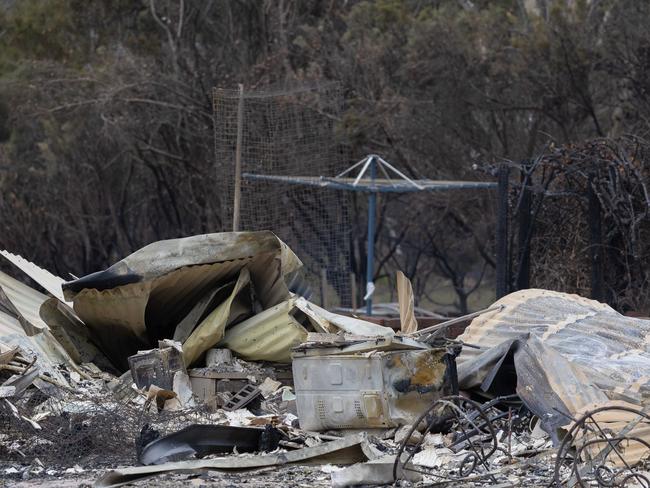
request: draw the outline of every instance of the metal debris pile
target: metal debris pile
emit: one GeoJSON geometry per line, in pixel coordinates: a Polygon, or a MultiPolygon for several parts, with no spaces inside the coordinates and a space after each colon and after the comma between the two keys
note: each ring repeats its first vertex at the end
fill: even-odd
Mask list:
{"type": "Polygon", "coordinates": [[[512,396],[502,397],[481,404],[460,396],[439,399],[418,419],[400,445],[393,468],[393,474],[399,478],[401,473],[417,474],[429,483],[474,486],[600,486],[604,487],[649,486],[647,454],[649,446],[641,437],[632,433],[642,423],[648,422],[648,415],[642,410],[611,406],[587,411],[570,426],[558,448],[540,428],[540,421],[523,404],[512,396]],[[438,432],[446,421],[451,425],[450,433],[445,434],[438,432]],[[619,417],[622,412],[626,418],[626,423],[612,423],[611,419],[619,417]],[[422,433],[415,428],[421,421],[426,425],[422,433]]]}
{"type": "Polygon", "coordinates": [[[0,252],[48,292],[48,296],[0,272],[0,468],[8,478],[56,477],[104,468],[95,486],[113,486],[155,475],[285,469],[294,464],[322,465],[312,476],[329,475],[332,486],[397,483],[403,486],[650,486],[647,464],[650,451],[650,417],[647,412],[650,360],[646,338],[650,336],[650,321],[622,316],[607,306],[584,298],[541,290],[520,291],[473,315],[422,328],[415,316],[409,281],[400,276],[400,330],[323,309],[302,296],[298,258],[270,232],[244,232],[190,237],[151,244],[103,271],[67,282],[6,251],[0,252]],[[446,338],[448,328],[470,318],[474,319],[457,341],[446,338]]]}

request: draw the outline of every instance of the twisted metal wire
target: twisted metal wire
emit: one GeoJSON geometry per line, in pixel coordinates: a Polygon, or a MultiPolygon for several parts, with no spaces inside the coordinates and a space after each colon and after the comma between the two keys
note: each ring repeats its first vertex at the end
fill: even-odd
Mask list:
{"type": "Polygon", "coordinates": [[[502,418],[504,414],[500,414],[493,418],[488,415],[489,410],[502,400],[510,397],[496,399],[483,405],[461,396],[454,395],[441,398],[432,403],[430,407],[420,415],[412,425],[406,436],[399,446],[393,468],[393,476],[396,481],[403,471],[411,471],[439,478],[438,484],[451,483],[475,474],[477,479],[484,477],[489,478],[496,483],[494,475],[489,472],[489,459],[498,451],[503,451],[498,445],[496,430],[493,423],[496,418],[502,418]],[[431,432],[435,427],[447,423],[451,423],[457,426],[461,434],[460,438],[455,444],[461,441],[468,441],[468,446],[471,451],[461,460],[456,474],[449,471],[443,474],[434,471],[430,468],[415,465],[411,462],[413,458],[422,448],[427,434],[431,432]],[[426,420],[427,424],[420,441],[414,446],[409,449],[409,441],[420,424],[426,420]],[[479,467],[483,467],[487,472],[483,473],[479,472],[479,467]],[[405,451],[408,455],[403,459],[405,451]],[[478,440],[471,440],[477,436],[478,440]]]}
{"type": "Polygon", "coordinates": [[[650,479],[647,474],[638,470],[639,463],[633,464],[628,461],[618,448],[622,442],[635,442],[644,446],[650,454],[650,443],[643,438],[629,434],[640,421],[650,421],[650,416],[642,410],[621,406],[608,406],[597,408],[587,412],[574,423],[567,433],[559,447],[554,470],[554,485],[558,488],[571,485],[583,488],[593,486],[590,482],[595,481],[599,487],[608,488],[624,488],[628,482],[636,481],[636,485],[645,488],[650,488],[650,479]],[[608,429],[604,429],[596,419],[596,415],[603,412],[618,412],[636,413],[637,418],[630,422],[620,433],[613,433],[608,429]],[[600,444],[607,444],[596,456],[591,457],[589,452],[591,447],[600,444]],[[615,466],[611,467],[606,464],[613,451],[615,459],[621,462],[622,467],[615,466]],[[563,480],[561,472],[563,466],[570,466],[570,475],[563,480]]]}

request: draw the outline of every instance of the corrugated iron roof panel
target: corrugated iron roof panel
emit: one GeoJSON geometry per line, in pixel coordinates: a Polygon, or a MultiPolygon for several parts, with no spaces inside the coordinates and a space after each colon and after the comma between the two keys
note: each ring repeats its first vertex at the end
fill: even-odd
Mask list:
{"type": "Polygon", "coordinates": [[[650,403],[650,320],[623,316],[607,305],[579,296],[546,290],[528,289],[510,294],[495,303],[503,308],[477,316],[458,339],[481,348],[464,348],[457,359],[460,388],[489,390],[492,385],[514,388],[532,411],[552,427],[565,424],[569,418],[588,405],[602,402],[607,398],[645,405],[650,403]],[[513,363],[516,371],[516,381],[509,375],[509,366],[504,367],[506,362],[513,363]]]}
{"type": "Polygon", "coordinates": [[[0,271],[0,287],[6,296],[19,314],[35,328],[41,330],[49,329],[47,325],[41,318],[39,313],[40,307],[48,297],[45,295],[4,273],[0,271]]]}
{"type": "Polygon", "coordinates": [[[55,297],[65,302],[61,285],[66,281],[63,279],[38,266],[19,255],[13,254],[5,250],[1,250],[0,254],[20,269],[41,286],[55,297]]]}

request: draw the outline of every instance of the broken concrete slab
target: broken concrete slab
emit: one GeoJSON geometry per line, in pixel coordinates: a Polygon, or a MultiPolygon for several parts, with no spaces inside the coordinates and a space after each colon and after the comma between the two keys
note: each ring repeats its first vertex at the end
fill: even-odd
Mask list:
{"type": "Polygon", "coordinates": [[[222,408],[225,411],[231,412],[243,408],[251,402],[257,397],[261,394],[261,392],[258,387],[250,384],[247,384],[240,390],[233,395],[225,404],[222,408]]]}
{"type": "Polygon", "coordinates": [[[197,399],[211,408],[215,409],[224,405],[230,397],[252,381],[257,384],[262,383],[266,377],[272,376],[284,385],[293,385],[293,377],[290,369],[284,367],[280,368],[262,367],[256,364],[234,359],[232,363],[218,367],[196,368],[188,370],[193,392],[197,399]]]}

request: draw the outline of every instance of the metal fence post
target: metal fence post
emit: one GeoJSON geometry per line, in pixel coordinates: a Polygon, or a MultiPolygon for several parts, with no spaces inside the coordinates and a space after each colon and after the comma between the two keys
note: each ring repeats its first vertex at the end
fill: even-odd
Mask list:
{"type": "Polygon", "coordinates": [[[504,296],[509,292],[510,284],[509,272],[508,233],[508,205],[509,183],[509,168],[506,166],[500,166],[498,174],[497,207],[496,238],[496,298],[498,299],[504,296]]]}

